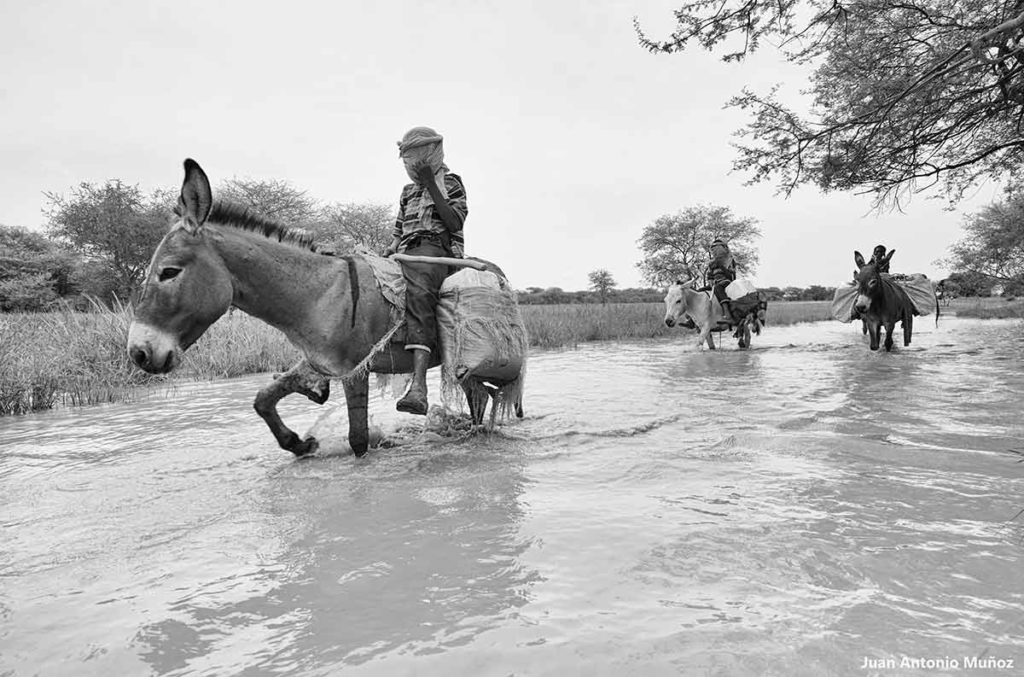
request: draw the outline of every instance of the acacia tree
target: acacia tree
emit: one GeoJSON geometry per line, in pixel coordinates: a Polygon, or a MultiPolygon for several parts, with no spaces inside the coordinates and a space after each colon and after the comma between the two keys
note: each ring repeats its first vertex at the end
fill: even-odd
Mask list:
{"type": "Polygon", "coordinates": [[[329,205],[322,210],[320,219],[313,229],[318,237],[324,244],[337,250],[350,250],[356,246],[361,246],[373,252],[379,253],[389,245],[396,216],[392,207],[379,203],[368,202],[329,205]]]}
{"type": "Polygon", "coordinates": [[[712,242],[718,237],[728,244],[740,270],[748,276],[755,273],[759,257],[753,242],[761,235],[756,219],[735,217],[727,206],[699,205],[673,214],[661,216],[645,228],[638,243],[644,258],[636,265],[645,279],[655,286],[665,286],[678,279],[692,279],[703,280],[706,276],[712,242]]]}
{"type": "Polygon", "coordinates": [[[321,212],[321,206],[317,200],[307,195],[306,191],[298,189],[287,181],[278,179],[262,180],[235,177],[223,181],[214,193],[218,200],[237,204],[252,210],[256,214],[278,221],[288,226],[309,227],[317,221],[321,212]]]}
{"type": "Polygon", "coordinates": [[[591,290],[597,293],[601,303],[605,304],[611,290],[617,285],[610,271],[603,269],[598,269],[589,273],[588,276],[591,290]]]}
{"type": "Polygon", "coordinates": [[[121,298],[126,298],[141,279],[152,253],[166,232],[172,203],[169,191],[157,191],[146,197],[137,186],[129,186],[118,180],[111,180],[101,185],[82,183],[67,196],[54,193],[45,194],[50,203],[48,231],[51,236],[70,245],[87,260],[101,265],[111,274],[114,282],[112,291],[121,298]]]}
{"type": "Polygon", "coordinates": [[[693,42],[709,51],[722,51],[723,61],[739,61],[767,42],[776,44],[789,62],[814,65],[809,92],[813,99],[805,116],[779,100],[776,88],[760,93],[745,89],[728,104],[751,112],[750,124],[737,132],[739,153],[733,166],[751,173],[751,182],[774,179],[786,195],[803,183],[814,183],[824,190],[852,190],[874,194],[876,203],[896,202],[909,192],[940,184],[954,203],[977,181],[1016,174],[1024,158],[1024,1],[1016,0],[692,0],[676,11],[677,29],[665,40],[650,39],[634,19],[641,45],[654,52],[679,52],[693,42]]]}
{"type": "Polygon", "coordinates": [[[950,256],[944,263],[954,270],[963,273],[976,273],[1006,283],[1024,283],[1024,192],[1019,188],[1009,192],[1004,200],[990,204],[974,214],[966,217],[963,228],[966,236],[950,247],[950,256]]]}

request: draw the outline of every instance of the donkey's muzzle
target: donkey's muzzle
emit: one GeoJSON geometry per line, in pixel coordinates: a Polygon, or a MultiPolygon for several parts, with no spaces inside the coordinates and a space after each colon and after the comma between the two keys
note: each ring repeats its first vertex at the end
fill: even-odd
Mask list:
{"type": "Polygon", "coordinates": [[[134,347],[129,350],[129,356],[136,366],[146,370],[150,362],[150,356],[149,351],[139,347],[134,347]]]}
{"type": "Polygon", "coordinates": [[[670,317],[666,317],[664,321],[667,327],[674,327],[676,323],[675,319],[670,317]]]}
{"type": "Polygon", "coordinates": [[[170,372],[175,366],[177,355],[181,350],[179,343],[171,335],[164,331],[143,323],[133,322],[129,328],[127,346],[127,353],[133,363],[148,373],[161,374],[170,372]]]}
{"type": "Polygon", "coordinates": [[[146,348],[140,347],[132,347],[129,351],[129,355],[131,359],[138,367],[151,374],[159,374],[168,373],[173,368],[174,362],[174,355],[173,351],[167,353],[163,356],[164,358],[160,364],[155,363],[153,353],[146,348]]]}

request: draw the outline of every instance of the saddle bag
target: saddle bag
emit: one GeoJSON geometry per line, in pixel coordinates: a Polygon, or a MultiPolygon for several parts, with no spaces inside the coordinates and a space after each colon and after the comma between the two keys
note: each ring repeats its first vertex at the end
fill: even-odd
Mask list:
{"type": "Polygon", "coordinates": [[[733,299],[731,303],[732,313],[735,318],[740,319],[753,312],[759,321],[764,325],[765,319],[765,312],[767,308],[767,296],[764,292],[758,291],[754,291],[738,298],[733,299]]]}
{"type": "Polygon", "coordinates": [[[526,358],[528,346],[527,335],[514,293],[507,281],[492,272],[465,268],[447,277],[441,288],[437,312],[439,339],[445,372],[461,382],[470,377],[489,382],[498,387],[514,382],[520,377],[526,358]]]}

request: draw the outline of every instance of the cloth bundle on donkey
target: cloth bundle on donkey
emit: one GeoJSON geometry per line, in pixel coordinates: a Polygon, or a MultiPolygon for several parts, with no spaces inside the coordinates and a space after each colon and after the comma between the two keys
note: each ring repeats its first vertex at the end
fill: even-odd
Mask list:
{"type": "Polygon", "coordinates": [[[514,292],[504,278],[492,272],[464,268],[448,277],[443,284],[437,311],[439,338],[443,353],[442,374],[443,397],[447,400],[464,394],[484,402],[487,396],[493,396],[492,421],[494,415],[509,416],[521,405],[523,384],[528,346],[528,338],[514,292]]]}
{"type": "MultiPolygon", "coordinates": [[[[521,408],[528,346],[528,339],[514,292],[506,279],[494,272],[464,268],[446,278],[442,285],[437,309],[438,337],[442,358],[442,399],[447,403],[461,403],[466,394],[483,404],[489,396],[493,398],[491,421],[496,415],[509,416],[521,408]]],[[[392,342],[404,343],[404,306],[405,282],[399,265],[395,260],[360,252],[371,266],[381,292],[393,307],[394,324],[364,362],[392,342]]]]}
{"type": "MultiPolygon", "coordinates": [[[[934,283],[923,274],[888,274],[882,273],[882,276],[895,282],[901,290],[905,292],[912,302],[914,309],[914,315],[929,315],[936,308],[937,302],[934,283]]],[[[830,308],[833,318],[841,322],[847,323],[856,318],[855,309],[858,293],[857,283],[853,282],[837,287],[830,308]]]]}
{"type": "Polygon", "coordinates": [[[741,319],[753,312],[761,327],[766,324],[767,295],[763,292],[756,289],[748,280],[741,278],[729,284],[725,290],[727,296],[731,301],[732,314],[734,319],[741,319]]]}

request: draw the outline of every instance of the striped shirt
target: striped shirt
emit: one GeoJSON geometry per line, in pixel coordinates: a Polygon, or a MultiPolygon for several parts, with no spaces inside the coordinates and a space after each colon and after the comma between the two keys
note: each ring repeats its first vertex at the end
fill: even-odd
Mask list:
{"type": "MultiPolygon", "coordinates": [[[[420,204],[425,194],[430,195],[425,188],[415,183],[409,183],[402,189],[397,217],[393,230],[393,237],[400,239],[399,251],[404,251],[413,235],[426,232],[445,233],[446,228],[435,208],[431,207],[431,217],[428,225],[423,223],[420,218],[420,204]]],[[[468,214],[468,209],[465,189],[459,176],[450,172],[445,173],[445,185],[448,195],[447,203],[455,213],[460,223],[459,231],[450,233],[452,254],[457,257],[464,256],[464,239],[462,227],[468,214]]]]}

